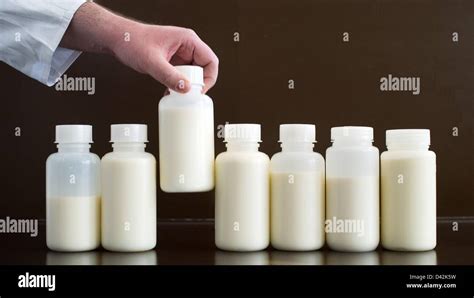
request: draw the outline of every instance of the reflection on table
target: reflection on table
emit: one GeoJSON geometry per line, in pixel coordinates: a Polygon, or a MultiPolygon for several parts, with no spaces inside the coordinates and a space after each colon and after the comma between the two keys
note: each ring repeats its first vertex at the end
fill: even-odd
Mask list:
{"type": "Polygon", "coordinates": [[[379,265],[380,263],[379,259],[379,255],[377,251],[365,252],[346,252],[326,251],[326,265],[379,265]]]}
{"type": "Polygon", "coordinates": [[[324,265],[324,253],[320,251],[299,252],[281,251],[275,251],[277,250],[271,252],[271,256],[270,261],[271,265],[324,265]]]}
{"type": "Polygon", "coordinates": [[[437,255],[435,250],[423,252],[400,252],[381,250],[367,252],[341,252],[325,250],[302,252],[280,251],[276,250],[252,252],[230,252],[215,250],[214,260],[216,265],[437,265],[437,255]]]}
{"type": "Polygon", "coordinates": [[[231,252],[216,250],[214,256],[214,261],[215,265],[270,265],[269,253],[268,251],[246,252],[231,252]]]}
{"type": "Polygon", "coordinates": [[[382,265],[437,265],[437,255],[435,250],[426,251],[422,252],[399,252],[383,250],[381,254],[382,265]]]}
{"type": "Polygon", "coordinates": [[[154,249],[149,251],[141,252],[129,252],[125,253],[119,252],[97,251],[83,252],[54,252],[50,251],[47,253],[46,262],[47,265],[158,265],[158,258],[157,253],[154,249]]]}
{"type": "MultiPolygon", "coordinates": [[[[435,250],[420,252],[402,252],[390,251],[381,249],[376,251],[356,253],[354,252],[340,252],[325,250],[302,252],[293,252],[287,251],[269,250],[253,252],[232,252],[217,250],[214,253],[214,264],[217,265],[437,265],[437,254],[435,250]]],[[[151,250],[144,252],[133,252],[129,253],[121,252],[96,251],[84,252],[58,252],[48,251],[46,257],[46,265],[158,265],[158,256],[156,250],[151,250]]]]}
{"type": "Polygon", "coordinates": [[[103,252],[101,255],[101,264],[104,265],[158,265],[158,258],[156,250],[150,250],[143,252],[103,252]]]}
{"type": "Polygon", "coordinates": [[[46,265],[100,265],[100,251],[76,252],[58,252],[48,251],[46,258],[46,265]]]}

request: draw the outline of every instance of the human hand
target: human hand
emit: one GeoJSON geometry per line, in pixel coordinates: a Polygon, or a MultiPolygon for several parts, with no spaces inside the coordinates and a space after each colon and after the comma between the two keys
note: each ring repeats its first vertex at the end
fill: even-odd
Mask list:
{"type": "Polygon", "coordinates": [[[148,74],[169,88],[175,91],[185,93],[191,88],[190,84],[185,77],[174,68],[173,65],[197,65],[204,67],[204,81],[205,85],[203,89],[204,94],[215,84],[218,74],[218,66],[219,62],[217,57],[214,53],[198,36],[193,30],[171,26],[167,26],[149,25],[137,23],[130,35],[130,41],[117,42],[112,50],[114,54],[121,62],[142,73],[148,74]]]}
{"type": "Polygon", "coordinates": [[[172,66],[190,64],[204,67],[204,85],[203,92],[207,92],[217,81],[219,60],[210,47],[203,42],[193,30],[179,27],[143,24],[118,15],[92,2],[87,2],[78,9],[61,42],[61,46],[82,51],[111,54],[124,64],[142,73],[148,74],[174,91],[185,93],[191,88],[190,84],[184,76],[172,66]]]}

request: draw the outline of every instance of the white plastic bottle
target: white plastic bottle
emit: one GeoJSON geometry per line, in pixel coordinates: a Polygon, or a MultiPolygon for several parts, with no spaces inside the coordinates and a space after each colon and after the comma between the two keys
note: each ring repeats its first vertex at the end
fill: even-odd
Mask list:
{"type": "Polygon", "coordinates": [[[429,150],[430,140],[430,131],[426,129],[400,129],[400,130],[386,130],[386,143],[388,150],[381,154],[381,192],[382,244],[384,248],[392,250],[409,251],[424,251],[433,249],[436,245],[436,157],[435,153],[429,150]]]}
{"type": "Polygon", "coordinates": [[[105,249],[113,251],[146,251],[154,248],[156,244],[156,161],[152,154],[145,152],[147,137],[147,126],[139,124],[119,124],[111,126],[111,139],[113,152],[106,154],[102,159],[102,244],[105,249]]]}
{"type": "Polygon", "coordinates": [[[100,157],[90,152],[90,143],[92,143],[92,125],[57,125],[56,130],[56,141],[59,152],[49,155],[46,164],[46,215],[47,245],[50,249],[58,251],[84,251],[96,249],[100,244],[100,157]]]}
{"type": "Polygon", "coordinates": [[[183,94],[170,90],[170,94],[162,98],[159,104],[159,150],[160,172],[160,188],[166,192],[195,192],[208,191],[214,189],[214,132],[213,103],[210,97],[201,93],[204,85],[203,70],[200,66],[176,66],[177,69],[187,77],[191,84],[191,89],[188,93],[183,94]]]}
{"type": "Polygon", "coordinates": [[[331,129],[331,136],[332,146],[327,149],[326,154],[326,238],[328,246],[333,250],[358,252],[374,250],[378,246],[380,237],[379,218],[379,152],[377,148],[372,146],[373,138],[373,129],[369,127],[346,126],[348,127],[335,127],[331,129]]]}
{"type": "Polygon", "coordinates": [[[215,223],[215,242],[217,247],[224,250],[237,251],[256,251],[265,249],[269,244],[270,225],[269,220],[269,159],[267,155],[258,151],[260,139],[260,124],[226,124],[224,133],[227,151],[218,155],[216,159],[215,223]]]}
{"type": "Polygon", "coordinates": [[[282,151],[272,156],[270,169],[271,177],[271,243],[274,248],[282,250],[307,251],[321,248],[324,244],[325,234],[324,230],[325,212],[325,168],[324,159],[320,154],[313,151],[314,144],[316,140],[316,131],[314,125],[296,124],[285,124],[280,126],[280,139],[282,151]]]}

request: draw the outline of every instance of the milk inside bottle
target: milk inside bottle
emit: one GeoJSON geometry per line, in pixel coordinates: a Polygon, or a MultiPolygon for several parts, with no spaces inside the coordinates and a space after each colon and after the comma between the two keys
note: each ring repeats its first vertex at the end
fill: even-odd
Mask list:
{"type": "Polygon", "coordinates": [[[325,212],[325,166],[323,157],[312,150],[316,141],[316,131],[314,125],[296,124],[285,124],[280,126],[280,139],[282,151],[272,156],[270,169],[271,177],[271,243],[274,248],[284,250],[307,251],[321,248],[324,244],[325,234],[324,230],[325,212]]]}
{"type": "Polygon", "coordinates": [[[191,90],[185,94],[180,93],[170,90],[170,94],[162,98],[159,104],[159,150],[160,172],[160,188],[166,192],[195,192],[208,191],[214,189],[214,128],[213,103],[210,97],[201,93],[204,85],[203,74],[203,68],[196,66],[176,66],[177,70],[186,76],[191,84],[191,90]]]}
{"type": "Polygon", "coordinates": [[[373,129],[370,127],[345,126],[331,128],[331,136],[332,146],[327,149],[326,154],[326,241],[331,249],[341,251],[350,251],[354,252],[374,250],[378,246],[379,240],[379,152],[377,148],[372,146],[373,138],[373,129]]]}
{"type": "Polygon", "coordinates": [[[107,153],[102,159],[102,188],[103,192],[102,221],[102,245],[105,249],[113,251],[145,251],[154,248],[156,244],[156,161],[152,154],[145,152],[145,144],[147,140],[147,126],[140,124],[118,124],[111,126],[111,139],[113,152],[107,153]]]}
{"type": "Polygon", "coordinates": [[[433,249],[436,245],[436,154],[429,150],[430,142],[430,131],[426,129],[399,129],[386,131],[386,143],[388,150],[381,154],[381,193],[382,245],[387,249],[405,251],[423,251],[433,249]]]}
{"type": "Polygon", "coordinates": [[[56,130],[56,140],[58,152],[50,155],[46,163],[46,231],[47,245],[50,249],[58,251],[84,251],[96,249],[100,244],[100,160],[98,156],[90,152],[90,143],[92,143],[92,125],[57,125],[56,130]]]}
{"type": "Polygon", "coordinates": [[[215,205],[215,242],[217,247],[224,250],[237,251],[255,251],[265,249],[269,244],[270,229],[269,224],[270,203],[269,198],[269,159],[267,155],[258,151],[260,139],[260,124],[226,124],[225,129],[225,139],[227,150],[216,157],[216,182],[215,205]]]}

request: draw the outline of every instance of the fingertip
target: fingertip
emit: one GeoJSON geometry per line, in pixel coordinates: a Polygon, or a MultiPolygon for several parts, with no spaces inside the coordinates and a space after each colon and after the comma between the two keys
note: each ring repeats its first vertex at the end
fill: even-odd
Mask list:
{"type": "Polygon", "coordinates": [[[203,92],[201,93],[206,93],[214,86],[215,82],[215,80],[207,78],[205,78],[205,86],[204,84],[203,92]]]}

